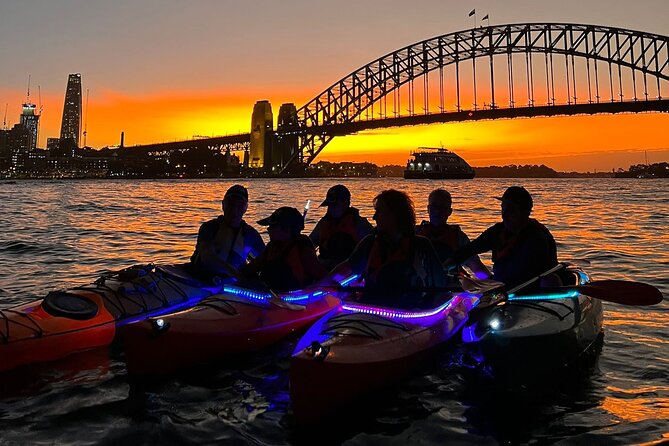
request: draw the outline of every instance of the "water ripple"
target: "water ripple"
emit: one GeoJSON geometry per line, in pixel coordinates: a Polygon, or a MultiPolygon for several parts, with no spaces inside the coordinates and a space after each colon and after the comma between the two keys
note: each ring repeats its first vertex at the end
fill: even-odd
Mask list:
{"type": "MultiPolygon", "coordinates": [[[[142,389],[128,379],[122,362],[97,354],[75,367],[79,354],[56,366],[34,367],[3,375],[3,388],[13,394],[0,396],[1,442],[64,444],[284,444],[288,443],[409,444],[575,444],[624,444],[660,441],[669,431],[669,335],[666,331],[669,301],[648,309],[605,303],[605,342],[598,362],[584,379],[564,379],[540,389],[517,389],[513,392],[472,382],[452,358],[444,357],[438,368],[426,370],[388,394],[383,406],[356,422],[325,431],[304,432],[290,423],[286,357],[294,346],[288,341],[268,351],[202,368],[193,375],[172,377],[142,389]]],[[[418,219],[426,219],[427,196],[434,187],[448,187],[454,199],[452,220],[472,238],[500,219],[498,196],[511,184],[523,184],[535,197],[534,215],[551,229],[557,240],[560,259],[590,261],[586,269],[595,280],[611,278],[651,283],[669,296],[668,254],[666,232],[669,181],[601,179],[478,179],[471,181],[406,181],[398,179],[307,179],[299,180],[239,179],[233,180],[145,181],[22,181],[0,187],[2,238],[0,242],[0,307],[40,298],[50,291],[88,283],[104,272],[133,264],[184,262],[192,252],[200,224],[220,214],[222,194],[237,181],[248,187],[251,199],[246,220],[252,223],[281,206],[303,207],[307,198],[319,204],[330,185],[343,182],[352,190],[352,201],[364,217],[372,218],[372,199],[383,189],[400,188],[413,196],[418,219]]],[[[308,233],[325,210],[313,205],[304,222],[308,233]]]]}

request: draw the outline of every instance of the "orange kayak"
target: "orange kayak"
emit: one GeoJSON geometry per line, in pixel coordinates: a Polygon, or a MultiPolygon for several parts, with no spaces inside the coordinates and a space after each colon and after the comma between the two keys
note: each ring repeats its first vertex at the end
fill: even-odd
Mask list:
{"type": "Polygon", "coordinates": [[[90,285],[65,291],[51,292],[43,299],[0,310],[0,372],[23,365],[56,360],[73,353],[110,344],[115,337],[118,327],[145,318],[193,306],[199,301],[220,291],[223,285],[203,282],[192,277],[181,266],[164,266],[144,265],[136,266],[104,275],[90,285]]]}

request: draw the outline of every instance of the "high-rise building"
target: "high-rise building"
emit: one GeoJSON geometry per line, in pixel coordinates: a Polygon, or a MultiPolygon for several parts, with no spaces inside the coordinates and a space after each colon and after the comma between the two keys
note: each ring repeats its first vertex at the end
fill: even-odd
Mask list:
{"type": "Polygon", "coordinates": [[[81,125],[82,98],[81,73],[69,74],[65,98],[60,135],[61,139],[69,138],[73,138],[77,146],[79,146],[79,141],[81,125]]]}
{"type": "Polygon", "coordinates": [[[22,112],[20,116],[20,124],[28,130],[30,136],[29,145],[29,150],[35,150],[37,145],[38,139],[38,123],[40,115],[35,113],[36,109],[36,105],[29,102],[27,102],[22,105],[22,112]]]}

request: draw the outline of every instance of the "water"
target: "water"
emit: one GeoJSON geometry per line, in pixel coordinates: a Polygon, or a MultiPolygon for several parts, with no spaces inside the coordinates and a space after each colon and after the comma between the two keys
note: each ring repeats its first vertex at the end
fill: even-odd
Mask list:
{"type": "MultiPolygon", "coordinates": [[[[605,304],[605,340],[598,362],[578,376],[568,376],[541,389],[508,389],[473,380],[445,354],[389,394],[385,401],[357,422],[335,424],[317,433],[300,431],[290,423],[286,358],[295,343],[291,339],[263,352],[232,359],[140,388],[128,378],[118,354],[103,349],[76,355],[54,364],[30,367],[2,375],[0,406],[0,443],[94,444],[266,444],[344,442],[351,444],[524,444],[634,444],[669,441],[669,303],[647,308],[605,304]]],[[[200,223],[219,214],[221,196],[232,181],[20,181],[15,184],[0,183],[0,306],[4,307],[44,296],[49,291],[90,283],[102,272],[140,263],[183,263],[191,254],[200,223]]],[[[410,181],[399,179],[337,179],[276,180],[241,180],[249,189],[252,200],[246,221],[256,221],[281,205],[302,208],[308,198],[314,202],[305,222],[308,232],[324,211],[316,207],[330,185],[344,181],[352,191],[353,201],[364,216],[372,217],[372,198],[383,189],[394,187],[407,191],[414,198],[419,218],[425,218],[427,193],[439,184],[454,195],[454,213],[451,219],[473,237],[499,219],[499,203],[492,199],[513,183],[525,185],[535,198],[535,216],[549,226],[557,241],[561,260],[585,259],[593,263],[586,269],[594,279],[617,278],[651,283],[669,295],[669,239],[666,230],[669,219],[669,182],[662,180],[573,179],[535,180],[410,181]]]]}

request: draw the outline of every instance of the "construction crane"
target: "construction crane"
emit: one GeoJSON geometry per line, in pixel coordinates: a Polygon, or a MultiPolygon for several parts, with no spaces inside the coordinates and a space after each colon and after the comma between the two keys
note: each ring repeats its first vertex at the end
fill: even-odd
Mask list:
{"type": "Polygon", "coordinates": [[[5,111],[4,115],[3,124],[3,130],[7,130],[7,117],[8,103],[6,103],[5,111]]]}
{"type": "Polygon", "coordinates": [[[87,147],[86,143],[87,137],[87,119],[89,104],[89,89],[87,89],[86,102],[86,106],[84,120],[83,142],[83,148],[87,147]]]}
{"type": "Polygon", "coordinates": [[[39,111],[39,115],[41,115],[43,110],[43,108],[41,100],[41,87],[42,86],[38,85],[38,93],[39,111]]]}

